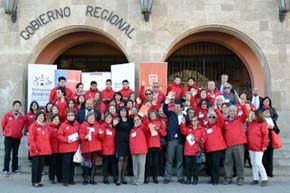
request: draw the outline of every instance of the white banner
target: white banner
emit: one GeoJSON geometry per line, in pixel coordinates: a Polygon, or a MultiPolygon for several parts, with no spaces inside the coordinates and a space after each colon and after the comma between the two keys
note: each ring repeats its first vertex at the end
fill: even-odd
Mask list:
{"type": "Polygon", "coordinates": [[[52,88],[54,88],[54,81],[55,71],[58,67],[56,65],[36,64],[28,64],[28,93],[27,91],[28,97],[27,95],[28,101],[27,100],[28,112],[31,101],[36,101],[38,102],[40,106],[45,106],[49,100],[49,95],[52,88]]]}
{"type": "Polygon", "coordinates": [[[118,91],[122,89],[122,81],[126,79],[129,81],[130,88],[133,90],[135,90],[135,64],[133,63],[129,63],[125,64],[111,65],[112,80],[113,86],[112,86],[114,91],[118,91]]]}
{"type": "Polygon", "coordinates": [[[90,88],[90,83],[91,81],[95,81],[97,82],[98,90],[101,91],[105,89],[106,85],[106,81],[107,79],[111,79],[111,72],[84,72],[86,73],[82,73],[82,82],[84,85],[84,90],[89,90],[90,88]]]}

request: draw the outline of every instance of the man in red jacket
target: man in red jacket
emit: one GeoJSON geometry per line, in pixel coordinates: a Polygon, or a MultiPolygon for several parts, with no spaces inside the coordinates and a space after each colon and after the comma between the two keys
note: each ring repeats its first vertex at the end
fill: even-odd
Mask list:
{"type": "Polygon", "coordinates": [[[73,92],[70,88],[66,87],[66,81],[67,81],[65,77],[62,76],[58,78],[58,85],[52,89],[50,93],[49,100],[50,103],[54,103],[57,99],[56,90],[60,87],[64,89],[66,94],[64,95],[66,95],[66,99],[71,99],[73,96],[73,92]]]}
{"type": "Polygon", "coordinates": [[[122,81],[122,86],[123,86],[121,90],[118,91],[122,94],[123,97],[123,101],[124,100],[128,99],[129,95],[135,91],[133,90],[131,90],[129,86],[129,81],[125,79],[125,80],[122,81]]]}
{"type": "Polygon", "coordinates": [[[181,78],[178,76],[176,76],[173,84],[169,85],[167,89],[167,93],[169,93],[171,91],[175,91],[176,95],[175,99],[178,100],[182,99],[183,89],[181,85],[181,78]]]}
{"type": "Polygon", "coordinates": [[[90,99],[94,99],[96,91],[97,92],[98,92],[97,83],[96,81],[91,81],[90,85],[90,89],[84,93],[86,94],[84,95],[86,100],[90,99]]]}
{"type": "Polygon", "coordinates": [[[115,93],[115,92],[112,88],[112,83],[111,79],[107,79],[106,82],[106,87],[102,92],[102,99],[104,103],[105,101],[106,106],[108,106],[110,101],[112,100],[115,93]]]}
{"type": "Polygon", "coordinates": [[[4,171],[4,176],[8,176],[9,174],[10,156],[12,150],[12,172],[17,173],[19,173],[18,166],[18,151],[25,123],[25,117],[24,117],[21,112],[20,114],[21,102],[17,100],[13,102],[13,110],[5,114],[2,120],[2,127],[3,135],[5,136],[4,143],[5,149],[4,164],[3,173],[4,171]]]}

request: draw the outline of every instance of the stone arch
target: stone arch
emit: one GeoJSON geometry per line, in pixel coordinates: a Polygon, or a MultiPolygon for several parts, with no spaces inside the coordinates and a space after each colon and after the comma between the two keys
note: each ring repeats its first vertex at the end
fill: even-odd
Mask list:
{"type": "Polygon", "coordinates": [[[261,95],[270,95],[271,90],[270,89],[271,79],[269,67],[264,55],[261,50],[255,42],[249,37],[241,32],[231,28],[223,26],[202,26],[195,29],[192,29],[184,33],[174,41],[170,45],[166,53],[168,53],[163,57],[163,61],[165,61],[178,49],[182,47],[191,43],[204,41],[219,44],[229,49],[235,53],[243,62],[249,73],[251,80],[252,87],[258,87],[261,95]]]}

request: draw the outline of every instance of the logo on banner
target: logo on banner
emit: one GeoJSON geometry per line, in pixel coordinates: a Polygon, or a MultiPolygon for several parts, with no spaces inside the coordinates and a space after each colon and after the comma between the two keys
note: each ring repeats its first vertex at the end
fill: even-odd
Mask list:
{"type": "Polygon", "coordinates": [[[149,78],[149,82],[151,86],[154,82],[158,82],[158,74],[149,74],[148,76],[149,78]]]}
{"type": "Polygon", "coordinates": [[[52,82],[51,77],[43,73],[39,75],[37,75],[35,76],[32,82],[33,85],[35,86],[44,87],[49,86],[53,84],[53,80],[52,82]]]}

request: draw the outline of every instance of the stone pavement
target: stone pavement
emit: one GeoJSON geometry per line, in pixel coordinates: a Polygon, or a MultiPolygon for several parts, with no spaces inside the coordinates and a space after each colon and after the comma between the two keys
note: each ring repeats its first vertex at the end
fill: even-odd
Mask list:
{"type": "MultiPolygon", "coordinates": [[[[47,179],[47,175],[43,175],[43,181],[44,187],[39,188],[35,188],[31,186],[30,179],[31,176],[28,174],[23,174],[19,175],[12,175],[7,178],[7,177],[0,176],[0,193],[39,193],[37,192],[45,193],[95,193],[99,192],[104,193],[180,193],[240,193],[290,193],[290,185],[288,177],[276,177],[269,179],[269,185],[266,187],[262,187],[259,185],[248,185],[252,178],[248,177],[244,180],[246,182],[244,186],[238,186],[234,184],[228,185],[220,185],[214,186],[207,183],[208,177],[201,177],[199,184],[195,186],[193,185],[186,185],[180,184],[174,181],[166,185],[162,183],[157,184],[150,183],[145,185],[137,186],[129,184],[125,185],[117,186],[111,183],[110,185],[105,185],[101,182],[102,178],[99,176],[97,177],[98,185],[81,185],[81,178],[78,176],[76,179],[76,184],[68,187],[63,187],[62,184],[49,184],[47,179]]],[[[159,179],[162,181],[162,178],[159,179]]]]}

